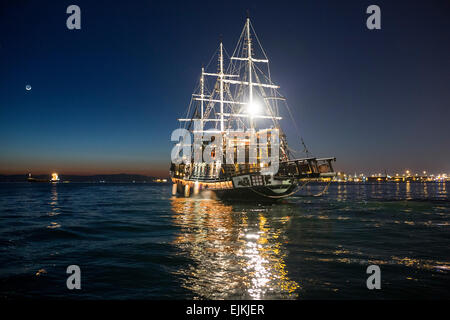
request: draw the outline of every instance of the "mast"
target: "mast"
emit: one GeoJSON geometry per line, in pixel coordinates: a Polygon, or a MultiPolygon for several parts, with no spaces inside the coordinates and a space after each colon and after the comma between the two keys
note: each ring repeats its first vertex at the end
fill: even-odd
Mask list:
{"type": "MultiPolygon", "coordinates": [[[[244,117],[248,119],[249,129],[255,130],[255,119],[264,118],[276,120],[282,119],[272,114],[269,116],[257,114],[255,111],[254,86],[258,87],[262,92],[266,88],[275,89],[280,87],[271,83],[269,74],[269,83],[261,83],[253,63],[267,63],[269,62],[263,50],[265,59],[257,59],[253,58],[253,45],[251,35],[252,29],[249,16],[247,18],[237,46],[230,59],[242,61],[244,74],[248,72],[247,79],[239,80],[232,78],[240,78],[239,74],[227,74],[225,71],[224,50],[222,38],[219,43],[218,58],[218,68],[217,73],[212,73],[206,72],[202,67],[202,76],[200,80],[200,94],[194,95],[194,100],[201,101],[201,114],[202,122],[211,121],[220,122],[220,126],[216,125],[217,132],[225,132],[225,117],[244,117]],[[224,83],[248,86],[248,95],[246,100],[245,95],[246,90],[242,91],[244,99],[235,99],[230,95],[230,99],[225,99],[225,90],[228,90],[224,83]],[[216,87],[218,97],[214,98],[214,94],[208,95],[204,95],[204,76],[213,76],[217,78],[216,87]],[[230,113],[225,113],[225,104],[237,104],[243,106],[237,114],[234,110],[230,113]],[[209,119],[209,115],[215,103],[219,104],[220,111],[214,114],[219,117],[213,119],[209,119]],[[247,47],[243,46],[242,51],[236,51],[242,41],[246,42],[247,47]],[[247,112],[245,112],[245,106],[247,106],[247,112]],[[207,103],[206,107],[204,104],[205,100],[207,103]]],[[[268,103],[267,100],[271,99],[275,99],[279,98],[268,96],[263,92],[264,103],[268,103]]],[[[240,70],[231,68],[230,73],[234,71],[240,72],[240,70]]],[[[178,120],[184,121],[183,118],[178,120]]]]}
{"type": "Polygon", "coordinates": [[[203,126],[204,109],[204,75],[204,68],[202,65],[202,70],[200,82],[201,86],[201,95],[200,93],[201,101],[201,121],[203,126]]]}
{"type": "MultiPolygon", "coordinates": [[[[246,30],[248,46],[248,67],[249,77],[248,81],[249,87],[249,101],[248,101],[250,108],[252,108],[253,100],[253,93],[252,72],[252,57],[251,53],[252,51],[250,33],[250,19],[248,16],[246,26],[246,30]]],[[[250,126],[252,130],[254,128],[254,124],[253,117],[250,117],[250,126]]]]}
{"type": "MultiPolygon", "coordinates": [[[[219,44],[218,63],[218,69],[217,73],[212,73],[206,72],[202,66],[202,75],[200,81],[200,94],[194,94],[194,100],[201,101],[201,107],[202,111],[201,113],[203,122],[209,121],[213,121],[220,122],[220,132],[225,132],[224,124],[226,113],[224,113],[224,104],[240,104],[244,105],[247,104],[243,102],[233,101],[229,99],[225,101],[224,95],[225,91],[224,87],[224,83],[231,80],[227,78],[236,78],[240,75],[226,74],[224,68],[224,51],[222,39],[219,44]],[[205,81],[204,76],[210,76],[217,77],[219,88],[219,96],[216,100],[213,96],[213,94],[209,95],[204,95],[204,85],[205,81]],[[220,103],[220,112],[216,114],[220,116],[218,119],[212,119],[208,118],[211,110],[211,104],[215,103],[220,103]],[[204,111],[204,102],[207,102],[206,109],[204,111]]],[[[181,121],[185,121],[187,119],[178,119],[181,121]]]]}
{"type": "Polygon", "coordinates": [[[224,76],[223,65],[223,45],[221,40],[220,42],[220,46],[219,63],[220,69],[219,69],[220,89],[220,129],[222,133],[224,130],[224,97],[223,80],[224,76]]]}

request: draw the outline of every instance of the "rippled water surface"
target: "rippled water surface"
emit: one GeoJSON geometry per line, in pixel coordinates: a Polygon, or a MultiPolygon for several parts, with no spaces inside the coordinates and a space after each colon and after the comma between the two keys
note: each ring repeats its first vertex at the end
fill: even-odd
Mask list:
{"type": "Polygon", "coordinates": [[[297,195],[278,203],[224,202],[207,198],[197,199],[171,197],[171,185],[135,184],[0,184],[0,299],[31,297],[98,299],[363,299],[450,298],[450,204],[448,194],[449,183],[332,184],[324,197],[313,197],[323,186],[311,185],[297,195]],[[382,290],[368,290],[366,286],[366,267],[375,263],[381,267],[382,290]],[[66,268],[70,265],[80,265],[82,290],[72,292],[66,288],[66,268]]]}

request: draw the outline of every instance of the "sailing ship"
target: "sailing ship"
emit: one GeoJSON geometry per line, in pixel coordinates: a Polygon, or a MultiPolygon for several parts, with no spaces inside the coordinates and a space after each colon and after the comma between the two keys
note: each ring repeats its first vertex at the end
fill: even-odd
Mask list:
{"type": "Polygon", "coordinates": [[[196,195],[206,190],[212,191],[221,198],[258,198],[281,199],[293,194],[308,182],[327,179],[330,181],[335,174],[332,164],[336,159],[332,157],[326,158],[311,157],[301,136],[299,140],[304,148],[307,157],[300,158],[294,157],[294,150],[289,148],[286,135],[280,125],[282,107],[284,106],[295,122],[286,100],[279,92],[279,86],[272,82],[269,66],[269,60],[254,30],[248,17],[232,55],[228,55],[221,40],[217,50],[213,57],[217,56],[217,68],[215,72],[207,72],[213,58],[206,67],[202,67],[198,87],[193,95],[185,118],[178,119],[181,127],[194,137],[194,143],[189,139],[183,139],[176,144],[177,150],[188,150],[193,154],[200,154],[200,156],[178,158],[177,162],[172,158],[170,170],[173,185],[172,194],[196,195]],[[202,155],[211,153],[211,160],[206,162],[202,155]],[[207,145],[213,141],[215,149],[207,145]],[[205,140],[204,136],[213,137],[205,140]],[[200,134],[200,140],[196,139],[200,134]]]}

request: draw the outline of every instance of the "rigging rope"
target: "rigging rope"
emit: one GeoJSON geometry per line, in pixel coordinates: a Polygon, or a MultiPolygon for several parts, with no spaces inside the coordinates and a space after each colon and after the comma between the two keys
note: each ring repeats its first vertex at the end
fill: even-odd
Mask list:
{"type": "Polygon", "coordinates": [[[327,192],[328,189],[332,181],[331,178],[330,180],[324,189],[319,193],[315,195],[312,196],[317,197],[318,197],[323,195],[326,191],[327,192]]]}
{"type": "MultiPolygon", "coordinates": [[[[308,195],[300,195],[298,196],[306,197],[310,196],[317,197],[321,196],[326,193],[328,189],[331,184],[332,180],[330,178],[330,180],[324,188],[323,190],[316,194],[308,195]]],[[[307,180],[307,181],[302,187],[306,185],[308,183],[312,181],[313,180],[307,180]]]]}

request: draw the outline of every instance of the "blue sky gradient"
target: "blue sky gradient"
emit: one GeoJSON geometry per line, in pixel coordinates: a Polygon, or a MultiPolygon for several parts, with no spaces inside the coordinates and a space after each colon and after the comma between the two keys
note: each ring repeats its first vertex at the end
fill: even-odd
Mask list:
{"type": "MultiPolygon", "coordinates": [[[[55,170],[62,174],[127,173],[168,175],[171,147],[170,134],[178,125],[176,119],[184,116],[202,64],[206,64],[216,49],[221,33],[226,49],[232,53],[249,9],[253,24],[271,62],[272,77],[288,100],[305,141],[316,156],[337,156],[337,170],[351,172],[400,172],[407,168],[414,171],[450,172],[449,124],[450,92],[450,25],[448,1],[377,1],[382,13],[382,30],[371,31],[366,28],[366,8],[372,1],[228,1],[224,2],[78,1],[2,1],[0,13],[0,149],[0,173],[46,173],[55,170]],[[81,30],[67,30],[66,7],[76,3],[81,9],[81,30]],[[33,86],[30,91],[24,90],[27,84],[33,86]]],[[[288,119],[282,124],[294,149],[301,148],[292,124],[288,119]]]]}

